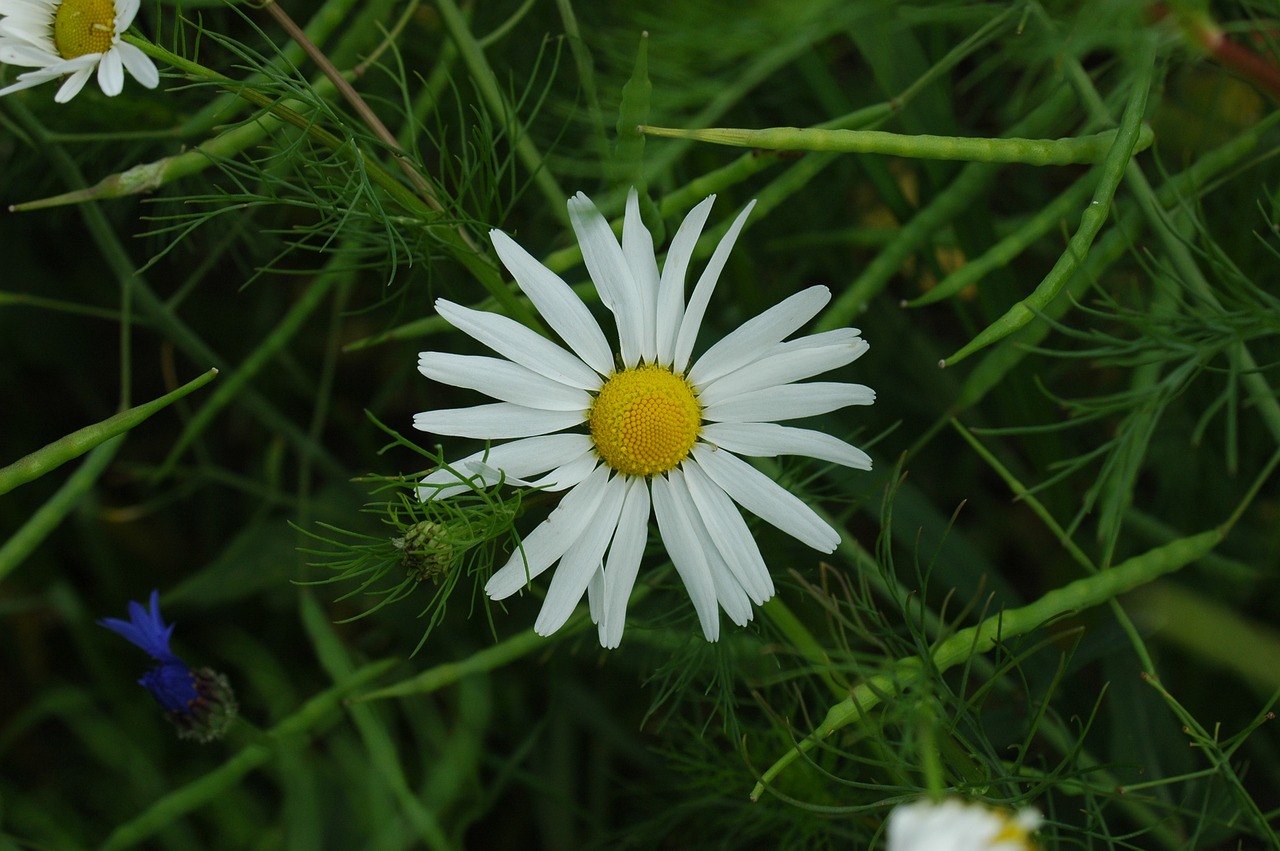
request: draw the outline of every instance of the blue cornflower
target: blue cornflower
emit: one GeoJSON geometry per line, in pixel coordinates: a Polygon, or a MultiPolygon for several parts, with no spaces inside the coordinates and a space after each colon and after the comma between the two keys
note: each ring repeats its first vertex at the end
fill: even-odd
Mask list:
{"type": "Polygon", "coordinates": [[[144,651],[157,663],[138,680],[167,712],[170,719],[179,729],[180,737],[208,741],[221,735],[237,711],[237,705],[225,676],[206,668],[193,670],[171,650],[169,644],[174,625],[164,623],[160,612],[158,590],[152,590],[149,610],[134,600],[129,602],[130,619],[104,618],[97,623],[120,635],[144,651]]]}
{"type": "Polygon", "coordinates": [[[175,625],[165,625],[160,614],[158,591],[152,590],[149,611],[136,601],[129,601],[130,621],[113,618],[105,618],[99,621],[101,625],[115,632],[143,650],[159,663],[138,680],[165,709],[171,712],[186,712],[191,703],[199,698],[194,672],[170,650],[169,642],[175,625]]]}

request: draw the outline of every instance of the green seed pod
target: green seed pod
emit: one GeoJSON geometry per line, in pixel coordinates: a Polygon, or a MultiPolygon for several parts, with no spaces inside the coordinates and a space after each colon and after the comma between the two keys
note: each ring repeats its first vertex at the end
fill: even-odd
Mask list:
{"type": "Polygon", "coordinates": [[[392,539],[392,544],[402,552],[401,560],[406,570],[420,581],[429,579],[438,584],[441,578],[448,574],[454,555],[454,548],[449,539],[447,526],[429,521],[422,521],[406,528],[404,536],[392,539]]]}
{"type": "Polygon", "coordinates": [[[221,738],[226,732],[238,713],[238,703],[226,676],[206,667],[191,671],[199,698],[189,703],[185,710],[168,713],[168,717],[177,729],[179,739],[191,739],[201,743],[207,743],[221,738]]]}

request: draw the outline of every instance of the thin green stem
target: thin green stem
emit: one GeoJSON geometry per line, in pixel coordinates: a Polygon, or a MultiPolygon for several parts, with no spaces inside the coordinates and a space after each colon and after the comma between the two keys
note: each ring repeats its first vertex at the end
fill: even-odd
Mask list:
{"type": "Polygon", "coordinates": [[[934,303],[956,295],[967,287],[978,284],[995,270],[1006,266],[1030,246],[1080,208],[1096,183],[1097,178],[1096,169],[1079,179],[1050,203],[1036,212],[1024,223],[981,255],[972,259],[921,295],[903,303],[902,307],[915,308],[934,303]]]}
{"type": "Polygon", "coordinates": [[[175,390],[150,402],[126,410],[98,423],[77,430],[14,462],[0,470],[0,494],[4,494],[16,487],[38,478],[107,441],[136,427],[156,413],[207,384],[219,373],[216,367],[175,390]]]}
{"type": "Polygon", "coordinates": [[[218,767],[161,798],[133,819],[118,826],[99,846],[99,851],[113,851],[134,846],[158,832],[178,818],[208,803],[236,784],[251,771],[265,764],[287,742],[318,727],[332,716],[348,695],[381,676],[397,664],[396,660],[383,660],[365,666],[344,680],[311,698],[294,713],[218,767]]]}
{"type": "Polygon", "coordinates": [[[427,204],[374,160],[349,141],[316,124],[314,120],[300,112],[306,106],[296,101],[281,101],[189,60],[137,36],[126,33],[122,38],[154,58],[172,65],[193,77],[215,81],[247,101],[266,110],[277,119],[306,133],[313,139],[348,160],[354,169],[365,174],[403,208],[416,216],[440,241],[455,259],[471,272],[508,313],[531,327],[539,327],[535,317],[504,283],[497,269],[458,228],[440,221],[441,213],[427,204]]]}
{"type": "Polygon", "coordinates": [[[977,625],[957,632],[936,646],[927,659],[918,656],[901,659],[886,673],[871,677],[856,687],[849,698],[831,707],[822,723],[765,771],[751,794],[753,801],[792,762],[840,729],[859,720],[885,699],[897,694],[932,671],[940,674],[976,655],[989,651],[999,643],[1023,635],[1064,615],[1100,604],[1186,566],[1211,551],[1223,538],[1222,530],[1214,529],[1155,548],[1113,568],[1054,589],[1028,605],[992,615],[977,625]]]}
{"type": "Polygon", "coordinates": [[[333,286],[352,279],[355,275],[350,262],[350,251],[340,247],[331,254],[324,270],[312,280],[300,297],[293,303],[287,313],[277,321],[270,334],[234,369],[230,370],[227,378],[189,421],[157,473],[157,478],[164,478],[170,473],[184,451],[209,425],[217,414],[234,401],[248,385],[301,330],[307,320],[322,304],[333,286]]]}
{"type": "Polygon", "coordinates": [[[0,548],[0,582],[29,556],[54,530],[92,488],[123,445],[124,435],[118,435],[90,451],[84,461],[51,498],[32,513],[18,530],[0,548]]]}
{"type": "Polygon", "coordinates": [[[1101,166],[1100,178],[1092,200],[1081,216],[1080,225],[1064,252],[1047,275],[1030,295],[1013,305],[1008,311],[943,362],[950,367],[974,353],[1003,339],[1028,324],[1041,311],[1058,296],[1089,253],[1090,247],[1109,217],[1113,201],[1129,162],[1135,152],[1143,130],[1142,121],[1153,80],[1155,64],[1155,46],[1153,38],[1149,36],[1143,39],[1142,49],[1136,59],[1130,94],[1119,129],[1101,166]]]}
{"type": "Polygon", "coordinates": [[[483,48],[472,33],[464,15],[453,0],[437,0],[436,6],[452,40],[456,45],[463,61],[495,121],[505,127],[520,159],[543,194],[551,214],[564,224],[569,220],[564,201],[569,198],[546,166],[545,159],[514,113],[513,108],[503,95],[496,76],[485,55],[483,48]]]}
{"type": "MultiPolygon", "coordinates": [[[[972,208],[979,196],[988,189],[999,173],[1001,166],[996,163],[967,163],[947,187],[941,191],[909,221],[902,226],[891,243],[885,246],[844,291],[835,296],[817,324],[816,330],[823,331],[846,326],[876,296],[881,292],[907,259],[932,239],[939,229],[972,208]]],[[[1014,136],[1044,132],[1058,123],[1068,112],[1074,101],[1071,91],[1063,87],[1010,129],[1010,134],[1014,136]]]]}
{"type": "Polygon", "coordinates": [[[266,0],[263,6],[292,39],[301,46],[304,51],[378,139],[385,144],[401,169],[418,190],[422,198],[433,211],[441,212],[443,208],[438,198],[438,194],[427,175],[423,174],[418,165],[410,161],[394,137],[364,99],[344,76],[275,0],[266,0]]]}
{"type": "MultiPolygon", "coordinates": [[[[467,676],[494,670],[520,658],[548,647],[548,638],[537,634],[531,628],[493,646],[473,653],[463,661],[441,663],[411,678],[392,685],[358,695],[353,701],[358,702],[423,695],[435,692],[467,676]]],[[[590,626],[591,620],[586,610],[579,610],[555,634],[555,640],[562,640],[578,633],[590,626]]],[[[636,593],[643,593],[641,588],[636,593]]],[[[632,600],[638,599],[634,594],[632,600]]]]}
{"type": "MultiPolygon", "coordinates": [[[[1018,163],[1037,166],[1097,163],[1114,147],[1117,131],[1113,130],[1086,136],[1059,139],[981,138],[901,134],[870,130],[832,130],[816,128],[779,127],[753,130],[722,128],[692,130],[641,125],[636,129],[643,135],[705,142],[729,146],[777,150],[890,155],[916,159],[954,160],[991,163],[1018,163]]],[[[1149,127],[1142,126],[1134,151],[1148,148],[1155,137],[1149,127]]]]}
{"type": "Polygon", "coordinates": [[[807,661],[812,665],[814,670],[836,697],[841,697],[847,693],[847,689],[837,682],[831,672],[832,660],[821,643],[817,640],[805,625],[786,605],[779,596],[775,596],[761,605],[761,612],[783,635],[787,641],[807,661]]]}

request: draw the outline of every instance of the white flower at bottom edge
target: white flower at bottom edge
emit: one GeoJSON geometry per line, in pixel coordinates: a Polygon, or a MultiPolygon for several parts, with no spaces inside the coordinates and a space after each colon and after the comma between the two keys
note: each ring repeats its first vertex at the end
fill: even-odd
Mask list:
{"type": "Polygon", "coordinates": [[[16,82],[0,90],[0,97],[67,75],[66,79],[55,96],[55,102],[65,103],[78,94],[96,69],[99,86],[107,96],[116,96],[123,90],[125,68],[146,88],[155,88],[159,82],[159,73],[153,62],[138,48],[121,40],[120,35],[132,24],[141,0],[0,0],[0,63],[36,68],[19,75],[16,82]]]}
{"type": "Polygon", "coordinates": [[[1036,847],[1029,835],[1042,824],[1042,816],[1035,809],[1025,808],[1015,812],[994,809],[979,803],[968,803],[952,798],[936,803],[925,799],[896,807],[890,814],[887,830],[887,851],[1031,851],[1036,847]]]}
{"type": "MultiPolygon", "coordinates": [[[[627,604],[646,544],[650,511],[709,641],[719,637],[718,606],[740,626],[775,592],[770,573],[736,504],[819,551],[833,552],[840,536],[801,500],[737,456],[803,455],[853,468],[871,469],[867,453],[824,433],[775,423],[874,402],[874,391],[857,384],[799,381],[852,362],[868,349],[857,329],[841,329],[783,341],[818,313],[831,297],[827,287],[815,286],[791,296],[716,342],[690,367],[692,351],[712,291],[753,202],[738,216],[713,253],[686,303],[684,276],[715,196],[707,198],[690,212],[674,236],[661,272],[633,190],[628,196],[621,245],[593,203],[581,193],[568,201],[570,219],[594,285],[616,321],[620,350],[616,357],[599,325],[569,286],[500,230],[490,231],[495,251],[547,324],[566,343],[568,350],[507,317],[437,300],[438,315],[504,358],[423,352],[418,369],[432,380],[480,391],[500,402],[468,408],[417,413],[414,427],[432,433],[495,441],[509,439],[450,466],[487,486],[507,482],[569,492],[485,585],[490,598],[503,600],[558,562],[534,630],[548,636],[565,623],[585,592],[603,647],[614,648],[621,642],[627,604]]],[[[424,500],[443,499],[467,489],[451,471],[439,470],[424,478],[418,494],[424,500]]]]}

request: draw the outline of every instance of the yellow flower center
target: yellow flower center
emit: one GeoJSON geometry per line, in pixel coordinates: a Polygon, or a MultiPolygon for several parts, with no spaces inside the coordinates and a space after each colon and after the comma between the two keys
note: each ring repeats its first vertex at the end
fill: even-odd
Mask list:
{"type": "Polygon", "coordinates": [[[991,841],[990,847],[1009,842],[1016,842],[1029,851],[1034,848],[1030,840],[1029,834],[1026,828],[1007,817],[1001,830],[991,841]]]}
{"type": "Polygon", "coordinates": [[[696,441],[701,421],[701,408],[689,383],[663,366],[642,365],[613,374],[606,380],[590,410],[589,427],[596,450],[605,462],[619,472],[636,476],[648,476],[670,470],[683,461],[696,441]]]}
{"type": "Polygon", "coordinates": [[[54,43],[63,59],[71,59],[87,54],[104,53],[111,47],[115,32],[115,0],[63,0],[56,10],[54,22],[54,43]]]}

